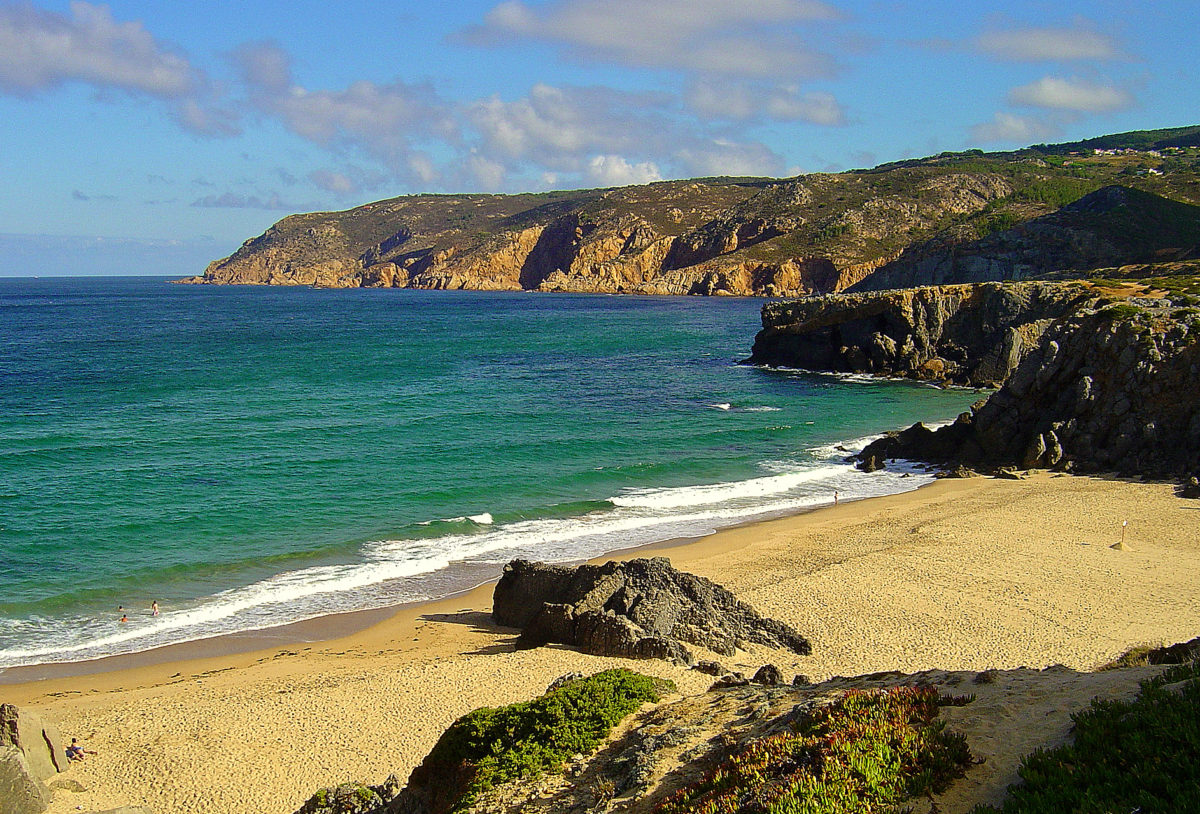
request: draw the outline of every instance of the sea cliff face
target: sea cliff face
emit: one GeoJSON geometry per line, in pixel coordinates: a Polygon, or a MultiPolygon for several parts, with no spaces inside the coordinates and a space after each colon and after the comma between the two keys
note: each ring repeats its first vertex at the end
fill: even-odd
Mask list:
{"type": "Polygon", "coordinates": [[[1140,292],[1154,296],[1125,296],[1081,283],[989,283],[826,297],[767,305],[750,362],[819,370],[850,371],[974,385],[993,383],[1002,386],[973,412],[934,432],[919,425],[875,442],[861,453],[869,469],[893,457],[981,467],[1044,467],[1180,478],[1200,472],[1200,411],[1191,395],[1200,385],[1200,298],[1185,293],[1140,292]]]}
{"type": "Polygon", "coordinates": [[[927,435],[919,431],[880,441],[863,453],[881,458],[909,456],[981,467],[1001,466],[1040,467],[1181,479],[1200,472],[1200,412],[1192,395],[1200,384],[1200,309],[1167,298],[1139,299],[1085,307],[1054,322],[1001,388],[972,414],[964,414],[954,424],[927,435]]]}
{"type": "Polygon", "coordinates": [[[857,372],[975,386],[995,386],[1004,381],[1034,347],[1052,322],[1094,296],[1084,285],[1029,282],[1006,285],[995,283],[916,288],[894,291],[836,295],[767,304],[762,311],[763,329],[755,338],[750,363],[836,372],[857,372]]]}
{"type": "Polygon", "coordinates": [[[1033,278],[1108,265],[1185,259],[1200,241],[1200,148],[1168,165],[1156,152],[1048,161],[1035,152],[947,154],[845,173],[804,175],[789,179],[710,178],[617,188],[517,195],[420,195],[384,200],[345,211],[290,215],[187,282],[198,283],[667,294],[795,296],[918,285],[1033,278]]]}

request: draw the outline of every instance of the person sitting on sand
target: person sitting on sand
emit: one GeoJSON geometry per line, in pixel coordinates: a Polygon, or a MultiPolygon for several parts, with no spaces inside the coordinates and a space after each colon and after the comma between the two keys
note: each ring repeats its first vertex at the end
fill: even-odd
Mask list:
{"type": "Polygon", "coordinates": [[[88,754],[93,755],[98,754],[94,751],[84,749],[78,742],[76,738],[71,738],[71,744],[65,749],[67,757],[71,761],[80,761],[84,760],[84,756],[88,754]]]}

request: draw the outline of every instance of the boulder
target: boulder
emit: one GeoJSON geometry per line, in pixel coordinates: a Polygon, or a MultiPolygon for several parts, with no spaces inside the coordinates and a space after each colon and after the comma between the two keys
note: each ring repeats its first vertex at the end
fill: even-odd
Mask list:
{"type": "Polygon", "coordinates": [[[57,728],[45,721],[37,714],[29,710],[20,710],[12,704],[0,704],[0,747],[9,746],[17,749],[23,753],[31,771],[38,780],[45,781],[67,768],[67,760],[63,740],[57,728]]]}
{"type": "Polygon", "coordinates": [[[47,809],[51,794],[45,782],[66,768],[66,757],[61,737],[56,728],[41,719],[37,714],[10,704],[0,704],[0,814],[37,814],[47,809]]]}
{"type": "Polygon", "coordinates": [[[754,675],[751,680],[752,682],[765,685],[776,685],[783,684],[783,678],[782,671],[776,666],[772,664],[762,665],[754,675]]]}
{"type": "Polygon", "coordinates": [[[700,577],[675,570],[665,557],[571,567],[515,560],[507,565],[494,593],[493,618],[497,624],[523,629],[517,644],[528,647],[553,642],[573,645],[590,654],[637,658],[661,658],[689,665],[695,662],[687,644],[732,657],[740,642],[790,650],[804,656],[812,651],[807,640],[785,624],[761,616],[722,587],[700,577]]]}
{"type": "Polygon", "coordinates": [[[39,814],[48,808],[50,796],[48,789],[32,772],[23,754],[14,747],[0,747],[0,814],[39,814]]]}

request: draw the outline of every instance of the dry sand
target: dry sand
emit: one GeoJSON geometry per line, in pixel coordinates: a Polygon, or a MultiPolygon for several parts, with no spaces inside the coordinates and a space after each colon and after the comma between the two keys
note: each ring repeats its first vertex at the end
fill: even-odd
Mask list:
{"type": "MultiPolygon", "coordinates": [[[[1175,497],[1169,485],[1042,474],[1027,480],[947,480],[908,494],[864,501],[729,530],[689,544],[653,550],[683,569],[717,580],[766,614],[785,620],[813,640],[814,654],[804,659],[765,650],[742,654],[728,666],[751,670],[768,661],[816,680],[880,671],[1013,669],[1061,664],[1072,669],[1010,673],[1015,689],[1036,682],[1037,703],[1027,702],[1006,680],[954,715],[988,768],[967,779],[999,790],[1012,779],[1018,753],[1065,737],[1068,709],[1083,705],[1092,694],[1128,694],[1134,678],[1079,676],[1135,644],[1176,642],[1200,635],[1200,505],[1175,497]],[[1123,520],[1129,520],[1125,548],[1115,550],[1123,520]]],[[[371,628],[334,641],[0,687],[0,700],[37,709],[99,753],[62,776],[87,790],[57,789],[51,812],[102,810],[124,804],[145,804],[157,814],[292,813],[317,787],[351,779],[379,782],[391,771],[403,779],[452,720],[475,707],[531,698],[562,673],[622,665],[674,679],[684,693],[703,691],[712,679],[656,661],[633,663],[587,656],[560,647],[513,652],[514,633],[490,625],[490,585],[463,596],[402,611],[371,628]]],[[[943,814],[965,809],[948,797],[943,814]]]]}

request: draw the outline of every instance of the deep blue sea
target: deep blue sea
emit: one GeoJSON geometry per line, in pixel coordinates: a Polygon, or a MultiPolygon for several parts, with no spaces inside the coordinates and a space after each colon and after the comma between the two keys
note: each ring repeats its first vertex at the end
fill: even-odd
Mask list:
{"type": "Polygon", "coordinates": [[[77,660],[442,595],[494,577],[513,556],[568,561],[830,503],[835,489],[846,499],[913,489],[929,480],[924,474],[858,473],[835,445],[861,446],[867,436],[920,421],[949,420],[978,395],[900,382],[740,367],[759,325],[760,300],[169,285],[159,278],[0,279],[0,666],[77,660]]]}

